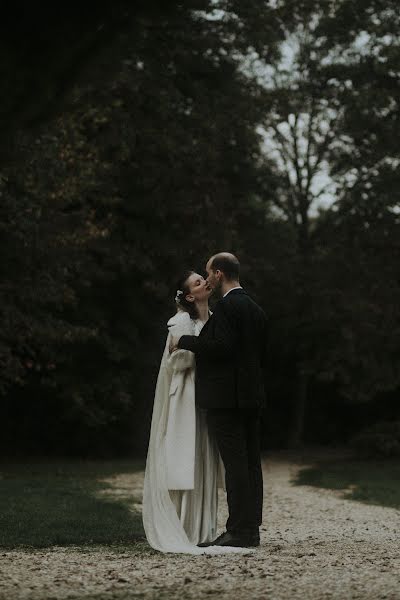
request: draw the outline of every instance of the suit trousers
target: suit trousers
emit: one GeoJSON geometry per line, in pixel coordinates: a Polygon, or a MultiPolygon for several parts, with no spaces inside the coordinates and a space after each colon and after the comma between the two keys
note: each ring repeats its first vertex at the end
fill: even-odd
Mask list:
{"type": "Polygon", "coordinates": [[[207,415],[209,430],[215,436],[220,454],[225,468],[225,477],[229,515],[226,525],[226,530],[237,535],[256,534],[262,522],[263,484],[260,450],[260,413],[255,410],[231,409],[208,409],[207,415]]]}

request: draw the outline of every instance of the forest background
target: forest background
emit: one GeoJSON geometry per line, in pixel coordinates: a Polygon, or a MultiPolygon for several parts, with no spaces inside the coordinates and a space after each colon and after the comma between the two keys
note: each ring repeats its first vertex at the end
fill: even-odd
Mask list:
{"type": "Polygon", "coordinates": [[[147,445],[155,383],[179,274],[189,266],[202,273],[208,256],[225,249],[236,253],[242,262],[242,284],[267,312],[270,324],[270,356],[268,370],[268,402],[263,421],[264,449],[318,445],[355,444],[364,451],[380,455],[400,455],[400,290],[399,267],[400,241],[400,110],[400,14],[395,0],[279,0],[268,2],[229,0],[148,2],[58,3],[56,8],[18,3],[2,17],[0,73],[4,91],[0,100],[0,272],[0,448],[3,456],[52,455],[91,457],[144,455],[147,445]]]}

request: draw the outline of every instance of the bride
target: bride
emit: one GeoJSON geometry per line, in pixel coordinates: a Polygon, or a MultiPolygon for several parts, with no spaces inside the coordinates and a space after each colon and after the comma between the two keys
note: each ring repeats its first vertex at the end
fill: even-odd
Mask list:
{"type": "Polygon", "coordinates": [[[148,542],[154,549],[164,552],[199,554],[217,554],[229,552],[251,552],[247,549],[217,546],[197,547],[199,543],[210,542],[217,536],[218,487],[224,484],[224,470],[216,444],[208,433],[205,411],[195,406],[195,358],[192,352],[184,350],[169,351],[171,337],[178,338],[183,335],[198,335],[211,314],[208,307],[208,300],[212,290],[207,281],[200,275],[192,271],[186,271],[178,283],[176,295],[177,313],[166,323],[169,329],[156,386],[150,437],[145,473],[143,499],[143,523],[148,542]]]}

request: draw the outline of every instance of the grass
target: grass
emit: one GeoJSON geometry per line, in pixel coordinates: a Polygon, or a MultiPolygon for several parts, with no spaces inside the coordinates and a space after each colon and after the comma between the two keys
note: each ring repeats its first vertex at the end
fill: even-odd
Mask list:
{"type": "Polygon", "coordinates": [[[122,547],[142,539],[144,535],[140,513],[132,509],[133,495],[109,496],[101,494],[112,488],[110,484],[99,480],[114,475],[132,472],[143,469],[143,464],[130,460],[117,460],[113,461],[79,461],[35,462],[31,464],[12,463],[0,464],[0,547],[6,548],[27,547],[35,548],[56,545],[118,544],[122,547]]]}
{"type": "Polygon", "coordinates": [[[301,470],[294,483],[298,485],[306,485],[337,490],[344,490],[344,498],[356,500],[371,504],[375,504],[400,509],[400,461],[376,461],[354,460],[342,460],[333,462],[329,461],[319,463],[312,467],[301,470]]]}

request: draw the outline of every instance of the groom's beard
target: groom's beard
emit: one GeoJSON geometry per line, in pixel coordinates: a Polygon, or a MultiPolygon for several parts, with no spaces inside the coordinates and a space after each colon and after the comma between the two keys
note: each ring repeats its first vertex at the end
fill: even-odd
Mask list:
{"type": "Polygon", "coordinates": [[[222,284],[218,283],[217,284],[213,289],[213,294],[211,295],[217,299],[223,298],[222,297],[222,284]]]}

